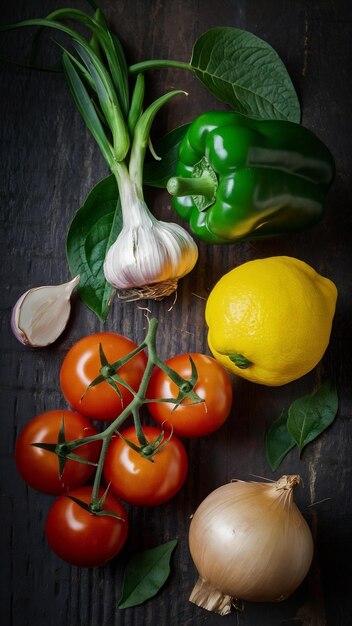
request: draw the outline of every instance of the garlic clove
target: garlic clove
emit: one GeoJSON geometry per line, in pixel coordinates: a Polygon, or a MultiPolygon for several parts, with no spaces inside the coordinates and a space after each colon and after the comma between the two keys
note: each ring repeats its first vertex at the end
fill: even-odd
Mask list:
{"type": "Polygon", "coordinates": [[[55,341],[61,334],[65,328],[69,318],[71,309],[71,296],[73,291],[80,281],[80,276],[77,276],[70,281],[66,283],[54,286],[43,286],[31,289],[24,293],[18,300],[13,309],[11,321],[12,330],[17,339],[23,344],[33,347],[44,347],[49,345],[55,341]]]}

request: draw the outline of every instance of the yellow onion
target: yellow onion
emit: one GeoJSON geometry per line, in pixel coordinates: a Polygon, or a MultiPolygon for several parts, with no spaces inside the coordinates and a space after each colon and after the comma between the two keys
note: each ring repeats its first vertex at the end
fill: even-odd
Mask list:
{"type": "Polygon", "coordinates": [[[224,615],[230,612],[233,601],[237,599],[260,602],[276,602],[286,599],[302,582],[310,567],[313,554],[313,542],[310,528],[293,501],[293,490],[301,481],[300,476],[282,476],[278,481],[266,483],[235,481],[216,489],[200,504],[192,519],[189,534],[189,543],[191,555],[199,574],[199,578],[190,596],[190,601],[204,608],[224,615]]]}

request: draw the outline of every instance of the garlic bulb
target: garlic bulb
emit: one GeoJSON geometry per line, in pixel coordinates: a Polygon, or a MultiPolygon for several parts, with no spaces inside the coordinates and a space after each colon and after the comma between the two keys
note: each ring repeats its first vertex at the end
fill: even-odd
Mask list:
{"type": "Polygon", "coordinates": [[[104,273],[107,281],[117,289],[119,298],[130,301],[144,298],[161,299],[175,291],[178,280],[192,270],[198,258],[198,249],[191,236],[180,226],[174,223],[168,223],[158,220],[152,215],[137,188],[132,182],[125,179],[124,185],[120,184],[121,203],[123,214],[123,227],[115,242],[109,249],[104,262],[104,273]]]}
{"type": "Polygon", "coordinates": [[[71,309],[71,304],[70,300],[73,290],[79,284],[80,277],[77,276],[69,282],[55,286],[43,286],[30,289],[21,296],[13,308],[11,323],[12,329],[16,337],[21,343],[34,347],[44,347],[52,343],[58,338],[65,328],[68,321],[71,309]]]}
{"type": "Polygon", "coordinates": [[[297,588],[307,574],[312,560],[313,544],[310,529],[293,501],[293,489],[301,482],[299,476],[284,476],[276,482],[262,483],[236,481],[216,489],[200,505],[192,518],[189,534],[190,551],[200,576],[190,596],[190,601],[204,608],[224,615],[230,612],[233,598],[261,602],[274,602],[284,600],[297,588]]]}

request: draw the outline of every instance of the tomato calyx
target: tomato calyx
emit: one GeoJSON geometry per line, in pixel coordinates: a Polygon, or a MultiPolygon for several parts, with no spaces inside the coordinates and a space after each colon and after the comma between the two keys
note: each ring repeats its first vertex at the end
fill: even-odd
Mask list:
{"type": "Polygon", "coordinates": [[[87,392],[93,387],[103,382],[105,382],[109,384],[119,396],[122,400],[122,393],[117,383],[123,385],[134,397],[136,394],[132,388],[123,378],[118,375],[118,370],[141,351],[143,348],[141,345],[124,357],[112,363],[109,362],[105,354],[101,343],[99,343],[99,354],[101,366],[99,370],[99,374],[88,386],[81,398],[81,401],[87,392]]]}
{"type": "Polygon", "coordinates": [[[99,353],[101,366],[99,371],[99,375],[89,384],[83,395],[81,399],[82,400],[86,393],[93,387],[105,381],[110,385],[119,396],[122,399],[122,395],[121,391],[116,383],[118,382],[126,386],[126,384],[117,373],[118,366],[120,368],[119,362],[111,364],[108,361],[102,347],[102,343],[99,343],[99,353]]]}
{"type": "Polygon", "coordinates": [[[169,442],[173,434],[173,430],[172,429],[168,436],[164,441],[165,433],[163,429],[160,434],[154,441],[150,441],[143,435],[142,437],[138,436],[140,444],[139,446],[125,437],[118,431],[116,432],[122,440],[132,449],[139,454],[144,458],[154,463],[154,455],[162,450],[169,442]]]}
{"type": "Polygon", "coordinates": [[[114,369],[108,364],[102,367],[101,366],[100,372],[102,376],[105,380],[113,377],[116,373],[114,369]]]}
{"type": "Polygon", "coordinates": [[[89,504],[69,494],[66,496],[86,511],[91,514],[97,516],[104,516],[113,517],[121,521],[126,521],[125,518],[111,511],[104,509],[100,503],[100,501],[96,504],[91,503],[89,504]]]}
{"type": "Polygon", "coordinates": [[[66,496],[86,511],[91,514],[97,516],[104,516],[113,517],[120,520],[125,522],[126,519],[114,512],[104,508],[105,503],[109,490],[110,486],[109,484],[103,494],[99,497],[95,499],[93,495],[91,500],[89,503],[69,494],[66,496]]]}
{"type": "Polygon", "coordinates": [[[29,445],[37,447],[56,454],[58,461],[58,474],[60,479],[62,478],[67,460],[70,459],[82,463],[90,465],[97,466],[97,463],[88,460],[71,451],[80,444],[73,442],[66,442],[65,431],[64,416],[62,416],[62,422],[58,434],[57,443],[50,443],[34,442],[29,445]]]}
{"type": "MultiPolygon", "coordinates": [[[[173,435],[173,429],[166,428],[150,435],[148,440],[143,428],[139,413],[141,407],[153,401],[147,398],[148,385],[156,367],[162,370],[174,383],[178,390],[178,395],[163,399],[156,398],[155,402],[169,402],[175,408],[187,398],[187,405],[205,402],[196,392],[194,388],[198,380],[198,372],[191,355],[187,355],[191,368],[191,374],[184,378],[160,359],[156,349],[156,334],[158,323],[156,319],[151,319],[149,323],[148,331],[144,340],[129,352],[116,361],[109,363],[107,348],[103,347],[103,341],[96,339],[89,349],[94,351],[94,367],[88,371],[94,373],[89,376],[90,383],[86,388],[86,382],[79,386],[79,393],[75,401],[83,398],[91,388],[106,382],[114,389],[118,395],[122,406],[122,411],[118,411],[111,424],[100,433],[67,441],[63,422],[57,440],[44,444],[47,450],[56,454],[58,459],[59,475],[61,477],[68,459],[96,466],[90,503],[84,502],[80,505],[93,515],[105,515],[110,514],[99,500],[100,487],[106,455],[113,436],[116,432],[135,453],[153,463],[156,454],[168,446],[167,450],[171,449],[176,438],[170,441],[173,435]],[[139,382],[132,387],[131,378],[123,379],[126,364],[143,352],[145,362],[139,382]],[[97,464],[82,458],[76,452],[77,447],[96,441],[101,441],[101,448],[97,464]],[[118,430],[129,416],[133,416],[134,426],[138,441],[128,441],[118,430]],[[132,397],[123,407],[126,389],[132,397]]],[[[98,405],[93,397],[92,403],[93,409],[98,405]]],[[[94,420],[95,409],[90,413],[94,420]]],[[[64,376],[62,380],[68,382],[64,376]]],[[[117,353],[122,354],[120,349],[117,353]]],[[[75,359],[79,358],[74,354],[75,359]]]]}
{"type": "MultiPolygon", "coordinates": [[[[178,394],[176,398],[153,399],[152,402],[169,402],[175,405],[172,410],[174,411],[186,398],[192,400],[187,404],[190,406],[204,402],[204,400],[196,393],[194,389],[198,379],[198,372],[194,361],[189,354],[189,359],[191,366],[191,376],[187,379],[184,378],[166,364],[161,362],[158,365],[178,387],[178,394]]],[[[151,402],[149,399],[148,402],[151,402]]]]}

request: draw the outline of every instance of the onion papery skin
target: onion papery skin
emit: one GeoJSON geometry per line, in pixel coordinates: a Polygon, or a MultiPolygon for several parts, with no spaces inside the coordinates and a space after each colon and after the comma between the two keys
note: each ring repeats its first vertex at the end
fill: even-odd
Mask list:
{"type": "Polygon", "coordinates": [[[279,481],[271,483],[260,483],[236,481],[225,485],[212,492],[200,505],[192,518],[189,534],[189,543],[191,555],[199,574],[199,579],[190,597],[191,601],[207,609],[224,615],[230,612],[233,599],[260,602],[277,602],[286,599],[302,582],[309,570],[313,555],[313,542],[310,528],[292,499],[293,489],[300,481],[299,476],[283,476],[279,481]]]}

